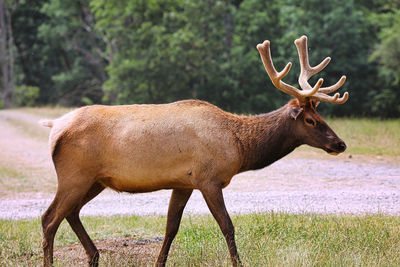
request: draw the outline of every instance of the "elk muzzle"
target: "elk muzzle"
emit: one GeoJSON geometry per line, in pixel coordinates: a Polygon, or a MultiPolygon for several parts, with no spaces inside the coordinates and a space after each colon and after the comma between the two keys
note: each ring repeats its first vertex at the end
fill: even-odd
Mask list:
{"type": "Polygon", "coordinates": [[[333,143],[334,144],[330,144],[325,147],[325,150],[328,154],[333,155],[337,155],[345,151],[347,147],[345,143],[340,138],[338,141],[333,143]]]}

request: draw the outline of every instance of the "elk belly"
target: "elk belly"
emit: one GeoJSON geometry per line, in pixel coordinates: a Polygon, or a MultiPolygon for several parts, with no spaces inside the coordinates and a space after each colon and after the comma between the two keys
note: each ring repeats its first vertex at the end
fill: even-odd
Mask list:
{"type": "Polygon", "coordinates": [[[133,174],[128,176],[120,175],[108,176],[97,179],[103,186],[108,187],[116,191],[121,192],[141,193],[146,192],[150,192],[163,189],[183,188],[188,189],[194,189],[192,184],[190,180],[190,172],[185,172],[178,176],[170,175],[162,175],[155,173],[150,174],[150,173],[139,175],[141,174],[133,174]]]}

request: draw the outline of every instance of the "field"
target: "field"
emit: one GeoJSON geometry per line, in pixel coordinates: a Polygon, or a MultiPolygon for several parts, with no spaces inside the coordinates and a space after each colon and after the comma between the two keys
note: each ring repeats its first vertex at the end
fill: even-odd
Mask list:
{"type": "MultiPolygon", "coordinates": [[[[400,266],[400,218],[395,211],[393,215],[377,212],[372,214],[334,213],[329,214],[304,212],[288,213],[271,211],[251,214],[236,214],[232,217],[235,227],[239,252],[246,266],[400,266]]],[[[46,143],[49,130],[36,125],[38,118],[50,118],[65,113],[66,109],[42,108],[0,111],[0,195],[0,200],[36,199],[40,197],[51,198],[56,188],[56,184],[46,143]]],[[[166,220],[165,216],[115,216],[106,217],[92,216],[83,218],[84,225],[100,250],[101,254],[101,266],[151,266],[160,248],[166,220]]],[[[375,167],[390,166],[390,170],[398,170],[400,157],[400,120],[352,119],[328,119],[329,124],[348,145],[348,150],[333,161],[332,165],[345,166],[350,161],[356,161],[359,167],[368,164],[368,171],[373,172],[375,167]]],[[[211,216],[199,214],[186,214],[169,256],[169,266],[230,266],[226,245],[215,221],[211,216]]],[[[41,241],[41,229],[39,217],[20,220],[0,219],[0,266],[39,266],[42,260],[41,241]]],[[[78,266],[86,262],[83,250],[68,224],[64,222],[57,233],[55,257],[57,266],[78,266]]],[[[302,147],[290,157],[290,162],[301,160],[332,162],[330,157],[312,148],[302,147]]],[[[238,178],[239,184],[232,183],[232,190],[239,190],[247,184],[247,191],[255,191],[264,186],[255,182],[256,173],[252,173],[238,178]]],[[[344,180],[331,181],[326,179],[314,182],[321,185],[314,190],[319,191],[328,183],[342,183],[345,188],[353,177],[349,177],[344,180]]],[[[400,177],[389,176],[385,182],[394,182],[390,185],[394,191],[398,189],[397,181],[400,177]]],[[[363,190],[370,181],[357,180],[351,184],[351,188],[359,186],[363,190]]],[[[278,177],[279,168],[271,166],[273,177],[278,177]]],[[[276,179],[269,185],[275,189],[282,183],[276,179]]],[[[386,168],[375,177],[383,176],[386,168]]],[[[284,190],[293,190],[287,185],[284,190]]],[[[380,188],[379,182],[373,189],[380,188]]],[[[351,168],[355,178],[357,173],[351,168]]]]}
{"type": "Polygon", "coordinates": [[[400,119],[392,120],[366,119],[327,119],[328,123],[334,131],[346,141],[348,148],[347,153],[353,154],[389,156],[400,156],[400,119]]]}
{"type": "MultiPolygon", "coordinates": [[[[293,215],[280,213],[233,216],[233,221],[236,227],[236,235],[239,251],[246,266],[398,266],[400,262],[399,250],[400,244],[400,222],[398,217],[389,217],[380,215],[366,216],[327,216],[312,214],[293,215]]],[[[85,217],[83,221],[101,252],[101,266],[151,266],[161,246],[160,242],[153,242],[150,238],[162,236],[166,219],[165,217],[119,217],[85,217]]],[[[169,266],[229,266],[229,259],[225,243],[215,222],[210,216],[185,216],[169,257],[169,266]]],[[[41,265],[40,224],[39,219],[16,221],[0,221],[1,240],[0,247],[0,263],[4,266],[24,266],[41,265]]],[[[82,264],[85,260],[84,252],[67,223],[63,223],[56,237],[56,266],[68,266],[82,264]]]]}

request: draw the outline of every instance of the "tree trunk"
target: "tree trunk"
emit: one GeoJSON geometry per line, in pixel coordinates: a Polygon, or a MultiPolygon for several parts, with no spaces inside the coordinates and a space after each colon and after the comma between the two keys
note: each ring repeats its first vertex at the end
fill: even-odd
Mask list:
{"type": "Polygon", "coordinates": [[[231,58],[231,51],[233,39],[233,27],[234,29],[233,21],[233,15],[231,10],[229,10],[226,15],[225,19],[224,20],[224,25],[226,32],[226,38],[225,42],[226,48],[227,61],[230,62],[231,58]]]}
{"type": "Polygon", "coordinates": [[[4,0],[0,0],[0,34],[1,38],[0,43],[0,48],[2,71],[2,79],[3,95],[3,99],[5,108],[9,108],[8,89],[9,85],[8,78],[8,71],[7,48],[6,44],[7,40],[6,35],[6,29],[4,17],[5,8],[6,8],[4,0]]]}
{"type": "Polygon", "coordinates": [[[11,105],[15,104],[14,103],[13,99],[14,93],[14,55],[13,51],[14,47],[13,33],[12,31],[11,16],[10,12],[6,8],[7,26],[8,46],[9,66],[9,83],[8,87],[9,99],[11,105]]]}

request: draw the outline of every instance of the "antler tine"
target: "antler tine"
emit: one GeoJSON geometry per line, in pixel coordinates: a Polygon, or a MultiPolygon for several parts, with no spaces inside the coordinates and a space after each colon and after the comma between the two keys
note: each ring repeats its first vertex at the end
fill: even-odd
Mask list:
{"type": "Polygon", "coordinates": [[[321,88],[319,91],[321,93],[328,94],[333,92],[337,90],[344,84],[346,80],[346,76],[344,75],[343,75],[336,84],[333,85],[328,87],[321,88]]]}
{"type": "Polygon", "coordinates": [[[301,72],[299,78],[299,84],[302,90],[300,90],[282,81],[282,80],[290,70],[292,64],[290,61],[281,72],[277,72],[274,66],[271,55],[270,46],[270,42],[267,40],[262,43],[257,45],[257,48],[260,54],[265,69],[276,88],[297,98],[301,102],[305,102],[307,98],[312,98],[321,101],[339,104],[345,103],[349,97],[347,91],[341,98],[339,93],[337,93],[333,96],[327,95],[339,89],[344,83],[346,79],[346,76],[342,76],[336,84],[328,87],[321,87],[324,79],[320,78],[313,88],[308,82],[311,77],[325,68],[329,63],[331,59],[330,57],[325,58],[321,63],[314,67],[310,67],[307,46],[307,38],[305,35],[294,41],[298,51],[301,68],[301,72]]]}
{"type": "Polygon", "coordinates": [[[331,59],[330,57],[326,57],[321,63],[314,67],[309,66],[308,48],[307,43],[308,38],[304,35],[303,36],[295,40],[294,42],[296,46],[298,51],[299,59],[301,65],[301,69],[304,71],[300,74],[306,77],[308,79],[312,76],[316,74],[326,67],[329,63],[331,59]]]}
{"type": "Polygon", "coordinates": [[[338,104],[342,104],[346,102],[348,100],[348,96],[349,96],[348,92],[345,92],[342,97],[339,98],[340,94],[338,93],[337,92],[334,96],[330,96],[326,94],[316,93],[314,96],[310,97],[320,101],[332,103],[338,104]]]}
{"type": "Polygon", "coordinates": [[[311,67],[309,63],[308,50],[307,42],[307,38],[304,34],[303,36],[295,40],[294,42],[297,48],[298,52],[301,69],[301,71],[298,82],[299,82],[300,87],[304,90],[311,90],[312,88],[308,81],[311,77],[319,72],[326,67],[329,63],[331,59],[330,57],[325,58],[321,63],[314,67],[311,67]]]}
{"type": "Polygon", "coordinates": [[[293,95],[291,91],[292,90],[286,90],[286,88],[279,88],[280,84],[280,80],[289,72],[292,64],[289,62],[282,71],[278,73],[275,68],[272,60],[270,48],[270,41],[266,40],[261,44],[257,44],[257,48],[259,52],[264,66],[266,71],[268,74],[274,86],[288,94],[289,94],[293,95]]]}
{"type": "Polygon", "coordinates": [[[270,78],[272,82],[276,88],[299,99],[303,99],[311,96],[315,94],[319,89],[322,84],[322,78],[311,91],[302,91],[282,81],[283,77],[285,77],[290,70],[293,63],[289,62],[282,71],[278,73],[274,67],[271,55],[270,47],[270,43],[267,39],[263,44],[257,44],[257,48],[260,54],[264,67],[270,78]]]}
{"type": "Polygon", "coordinates": [[[331,59],[330,57],[325,58],[321,63],[314,67],[310,67],[309,61],[307,43],[307,38],[304,34],[303,36],[295,40],[295,44],[297,48],[301,67],[301,71],[298,82],[301,88],[305,91],[315,91],[315,95],[309,96],[315,99],[326,102],[335,103],[341,104],[347,101],[348,97],[347,91],[343,97],[339,98],[339,93],[332,96],[326,95],[339,89],[344,83],[346,79],[346,76],[342,76],[339,81],[335,84],[331,86],[327,87],[321,87],[322,83],[320,78],[314,88],[312,88],[308,81],[311,77],[319,72],[325,68],[329,63],[331,59]],[[317,91],[314,90],[318,87],[317,91]],[[318,86],[319,82],[321,84],[318,86]]]}
{"type": "Polygon", "coordinates": [[[333,102],[337,104],[342,104],[346,102],[348,100],[349,94],[348,92],[345,92],[341,98],[337,99],[337,101],[333,102]]]}

